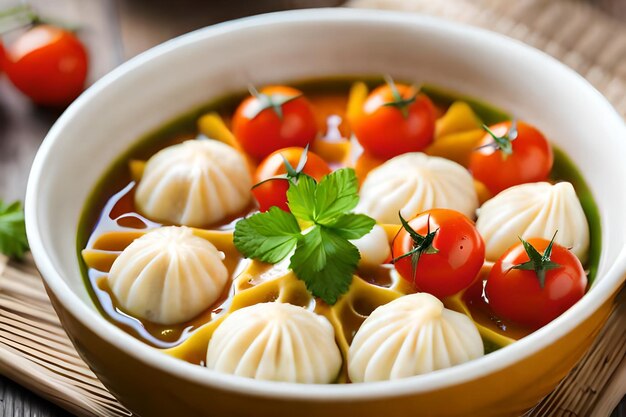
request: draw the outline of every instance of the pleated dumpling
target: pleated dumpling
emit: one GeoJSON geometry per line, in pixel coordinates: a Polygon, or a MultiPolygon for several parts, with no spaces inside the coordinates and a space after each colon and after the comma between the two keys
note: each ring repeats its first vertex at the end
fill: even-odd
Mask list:
{"type": "Polygon", "coordinates": [[[234,311],[220,324],[213,334],[208,346],[206,366],[217,371],[262,380],[303,383],[332,383],[337,377],[342,364],[342,357],[335,340],[334,329],[327,319],[301,307],[285,303],[272,302],[257,304],[234,311]]]}
{"type": "Polygon", "coordinates": [[[367,382],[400,379],[450,367],[483,356],[484,352],[483,342],[475,325],[467,316],[445,308],[437,298],[427,293],[417,293],[404,296],[375,309],[358,330],[349,349],[348,358],[348,370],[350,379],[354,382],[367,382]]]}
{"type": "Polygon", "coordinates": [[[156,323],[168,325],[184,322],[193,318],[213,304],[221,296],[228,278],[228,272],[223,262],[223,254],[218,251],[212,243],[193,234],[192,230],[186,227],[169,226],[152,230],[134,241],[122,252],[114,262],[108,276],[108,285],[122,308],[137,317],[156,323]]]}
{"type": "Polygon", "coordinates": [[[481,206],[476,226],[486,243],[486,260],[496,261],[509,247],[519,242],[518,236],[525,239],[534,238],[542,238],[550,240],[557,231],[555,242],[570,249],[583,263],[586,259],[589,247],[589,226],[581,204],[571,183],[563,182],[552,184],[545,182],[523,184],[512,187],[501,192],[481,206]]]}
{"type": "Polygon", "coordinates": [[[370,172],[365,179],[360,190],[360,200],[356,211],[367,214],[381,223],[400,224],[398,212],[406,219],[410,219],[419,213],[432,208],[447,208],[457,210],[472,219],[478,206],[478,199],[471,174],[462,166],[445,158],[430,156],[423,153],[408,153],[390,159],[370,172]]]}
{"type": "Polygon", "coordinates": [[[214,140],[190,140],[168,147],[158,152],[149,159],[135,193],[135,203],[140,212],[151,219],[176,224],[197,227],[210,225],[242,211],[250,204],[252,180],[244,157],[235,149],[221,142],[214,140]]]}

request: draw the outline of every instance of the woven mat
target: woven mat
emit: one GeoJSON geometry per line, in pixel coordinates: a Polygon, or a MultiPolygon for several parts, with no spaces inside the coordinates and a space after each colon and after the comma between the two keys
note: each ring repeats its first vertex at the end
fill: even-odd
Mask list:
{"type": "MultiPolygon", "coordinates": [[[[626,26],[584,4],[572,1],[528,0],[508,1],[498,0],[353,0],[348,4],[353,7],[370,7],[416,11],[491,29],[519,39],[553,55],[585,76],[609,99],[622,115],[626,117],[626,26]]],[[[79,416],[129,416],[129,412],[112,397],[78,356],[62,328],[49,302],[39,276],[30,257],[22,263],[10,262],[0,255],[0,372],[79,416]]],[[[607,417],[626,391],[626,294],[623,290],[616,310],[588,353],[557,389],[533,409],[526,416],[581,416],[607,417]]]]}

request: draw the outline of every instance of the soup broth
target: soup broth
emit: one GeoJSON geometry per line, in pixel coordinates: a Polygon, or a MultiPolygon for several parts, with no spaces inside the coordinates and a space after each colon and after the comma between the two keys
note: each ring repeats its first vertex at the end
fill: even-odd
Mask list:
{"type": "MultiPolygon", "coordinates": [[[[160,150],[196,137],[203,133],[198,121],[207,113],[217,113],[227,127],[232,127],[233,113],[247,94],[237,93],[210,102],[169,122],[159,129],[143,137],[115,162],[98,183],[86,205],[80,224],[77,241],[78,255],[87,288],[96,306],[108,320],[126,332],[152,346],[183,360],[202,365],[206,358],[207,344],[216,328],[232,309],[269,301],[279,301],[303,307],[327,318],[335,330],[337,343],[344,358],[344,367],[336,382],[349,382],[346,366],[348,349],[360,325],[377,307],[415,291],[398,273],[392,264],[359,267],[348,292],[332,306],[312,295],[287,265],[273,265],[245,258],[233,244],[232,235],[236,222],[256,212],[257,208],[253,205],[216,223],[194,230],[195,234],[208,240],[223,254],[228,280],[220,296],[210,307],[190,320],[172,325],[160,324],[136,317],[122,307],[109,287],[107,275],[115,259],[130,243],[150,230],[163,226],[169,223],[146,218],[135,205],[134,195],[144,162],[160,150]]],[[[353,148],[346,113],[352,88],[356,80],[351,78],[333,78],[295,83],[316,109],[315,116],[320,135],[311,149],[326,160],[332,169],[340,168],[353,148]]],[[[531,333],[532,329],[498,317],[491,309],[485,297],[483,280],[479,279],[470,289],[442,299],[448,308],[468,314],[478,327],[487,354],[531,333]]],[[[565,153],[553,146],[554,162],[550,176],[552,182],[568,181],[574,186],[590,228],[590,244],[585,267],[589,285],[593,284],[599,260],[601,231],[598,211],[591,192],[580,173],[565,153]]],[[[477,100],[426,84],[421,90],[435,105],[438,117],[445,114],[453,102],[465,102],[486,125],[512,120],[508,113],[477,100]]],[[[382,81],[374,77],[364,81],[370,87],[380,85],[382,81]]],[[[398,228],[385,227],[391,241],[398,228]]],[[[480,275],[486,279],[487,270],[480,275]]]]}

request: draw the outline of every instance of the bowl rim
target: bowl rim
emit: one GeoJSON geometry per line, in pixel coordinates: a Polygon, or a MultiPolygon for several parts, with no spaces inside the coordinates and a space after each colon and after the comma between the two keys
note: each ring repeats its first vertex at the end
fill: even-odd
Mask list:
{"type": "Polygon", "coordinates": [[[299,22],[340,23],[369,22],[373,24],[416,25],[455,36],[471,36],[479,39],[487,45],[505,47],[560,72],[565,80],[589,91],[598,99],[594,105],[601,106],[607,120],[620,127],[622,136],[626,137],[626,126],[623,120],[603,96],[580,75],[550,56],[515,39],[483,29],[418,14],[393,11],[339,8],[321,8],[276,12],[238,19],[199,29],[156,46],[127,61],[100,79],[84,92],[60,117],[46,136],[34,160],[28,181],[25,203],[26,229],[34,260],[49,290],[69,314],[76,320],[103,340],[119,349],[133,359],[172,375],[204,387],[275,399],[346,402],[357,399],[376,399],[423,393],[462,384],[501,370],[545,348],[568,333],[601,307],[620,287],[626,271],[626,245],[622,246],[616,259],[603,276],[581,300],[554,321],[514,344],[485,356],[453,367],[425,374],[398,380],[349,384],[300,384],[257,380],[221,373],[168,356],[130,335],[108,321],[97,311],[90,307],[73,292],[53,264],[40,236],[39,201],[38,189],[48,160],[52,158],[54,142],[60,140],[66,126],[79,111],[111,84],[126,74],[179,47],[244,28],[299,22]]]}

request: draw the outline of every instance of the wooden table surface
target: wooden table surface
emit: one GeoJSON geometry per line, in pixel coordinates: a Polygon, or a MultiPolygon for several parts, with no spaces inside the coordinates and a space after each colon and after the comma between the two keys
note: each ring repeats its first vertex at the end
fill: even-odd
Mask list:
{"type": "MultiPolygon", "coordinates": [[[[266,12],[296,8],[340,5],[343,0],[213,0],[209,1],[181,0],[174,2],[167,0],[39,0],[31,2],[42,14],[81,24],[81,37],[89,47],[91,63],[90,82],[94,81],[127,59],[148,48],[173,37],[191,30],[234,18],[266,12]]],[[[33,158],[46,133],[62,110],[41,108],[34,106],[11,87],[5,77],[0,77],[0,197],[6,200],[23,199],[29,169],[33,158]]],[[[0,377],[0,417],[63,416],[68,415],[65,411],[27,391],[6,378],[0,377]]],[[[626,0],[594,0],[597,4],[615,14],[621,14],[626,21],[626,0]]],[[[621,407],[613,413],[613,417],[626,417],[626,407],[623,400],[621,407]]],[[[0,0],[0,10],[20,2],[11,0],[0,0]]]]}

